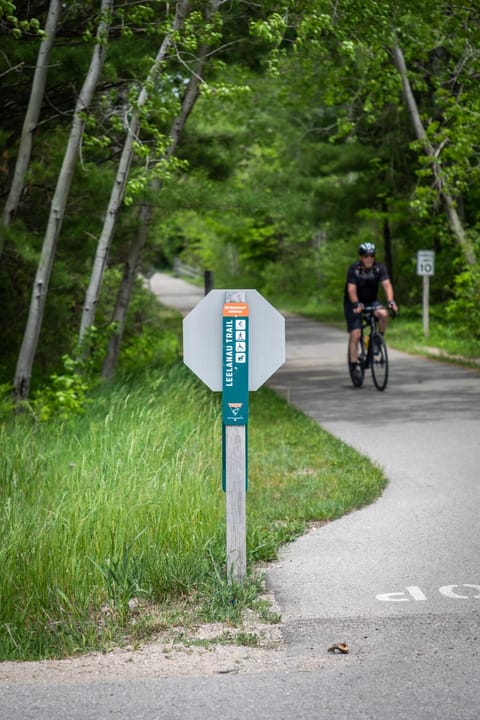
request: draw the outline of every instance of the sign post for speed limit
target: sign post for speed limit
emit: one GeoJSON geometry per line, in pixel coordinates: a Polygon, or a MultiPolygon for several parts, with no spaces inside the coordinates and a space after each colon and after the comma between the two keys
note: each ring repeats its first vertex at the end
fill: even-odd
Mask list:
{"type": "Polygon", "coordinates": [[[419,250],[417,253],[417,275],[422,276],[423,278],[423,328],[424,336],[428,338],[429,330],[429,277],[434,275],[434,269],[435,255],[434,251],[426,250],[419,250]]]}

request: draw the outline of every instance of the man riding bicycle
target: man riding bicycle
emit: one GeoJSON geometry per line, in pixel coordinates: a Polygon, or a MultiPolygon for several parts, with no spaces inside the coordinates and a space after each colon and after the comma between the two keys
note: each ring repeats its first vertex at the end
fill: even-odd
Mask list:
{"type": "Polygon", "coordinates": [[[373,243],[365,242],[360,245],[358,250],[359,260],[350,266],[347,273],[344,296],[344,312],[349,334],[349,353],[350,363],[357,368],[358,361],[358,350],[361,333],[362,320],[361,313],[365,306],[378,306],[374,313],[378,320],[379,332],[383,335],[387,327],[388,321],[388,313],[378,300],[378,289],[381,282],[385,293],[388,306],[394,313],[398,313],[398,307],[394,299],[393,287],[386,268],[383,264],[376,262],[376,248],[373,243]]]}

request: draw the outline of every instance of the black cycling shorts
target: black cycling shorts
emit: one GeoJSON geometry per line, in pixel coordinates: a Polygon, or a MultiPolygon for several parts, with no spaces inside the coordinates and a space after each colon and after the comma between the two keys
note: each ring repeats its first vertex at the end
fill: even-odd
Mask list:
{"type": "MultiPolygon", "coordinates": [[[[362,313],[355,314],[353,311],[353,305],[350,303],[344,303],[344,315],[346,320],[347,326],[347,330],[349,333],[353,330],[356,329],[360,330],[362,326],[362,313]]],[[[372,305],[376,306],[382,304],[378,301],[374,301],[369,303],[370,307],[372,305]]]]}

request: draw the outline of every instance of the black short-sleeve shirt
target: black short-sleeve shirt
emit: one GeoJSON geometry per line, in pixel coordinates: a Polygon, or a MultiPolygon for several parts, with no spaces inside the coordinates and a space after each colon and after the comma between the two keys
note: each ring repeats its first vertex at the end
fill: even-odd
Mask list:
{"type": "Polygon", "coordinates": [[[379,283],[389,279],[388,271],[385,266],[381,263],[376,262],[370,269],[366,269],[360,261],[358,261],[350,266],[347,272],[347,278],[345,287],[344,298],[345,302],[351,304],[348,295],[347,288],[348,284],[356,284],[358,296],[359,301],[366,305],[377,300],[379,283]]]}

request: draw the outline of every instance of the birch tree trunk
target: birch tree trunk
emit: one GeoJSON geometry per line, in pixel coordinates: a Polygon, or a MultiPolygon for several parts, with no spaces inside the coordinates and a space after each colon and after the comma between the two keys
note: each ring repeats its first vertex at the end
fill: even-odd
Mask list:
{"type": "Polygon", "coordinates": [[[445,207],[450,227],[463,252],[464,257],[468,265],[472,266],[476,264],[476,258],[473,246],[466,234],[456,208],[454,197],[445,189],[442,174],[441,167],[434,149],[429,140],[421,119],[418,108],[408,77],[407,69],[403,53],[399,45],[395,44],[393,50],[394,62],[401,78],[405,99],[417,139],[421,141],[425,152],[432,160],[432,170],[442,199],[445,207]]]}
{"type": "MultiPolygon", "coordinates": [[[[110,339],[105,360],[102,371],[102,377],[107,380],[113,376],[118,360],[119,353],[125,327],[126,318],[137,272],[139,260],[147,237],[153,211],[151,203],[143,203],[140,210],[138,231],[132,243],[120,286],[112,319],[117,325],[117,329],[110,339]]],[[[167,157],[173,155],[188,117],[198,97],[198,88],[200,81],[198,77],[192,77],[185,96],[180,115],[174,121],[171,133],[172,142],[167,153],[167,157]],[[195,85],[196,91],[192,90],[195,85]]],[[[152,182],[152,190],[160,191],[161,185],[160,180],[156,179],[152,182]]]]}
{"type": "MultiPolygon", "coordinates": [[[[118,360],[130,300],[132,294],[140,257],[145,244],[153,212],[151,203],[142,203],[139,215],[139,226],[137,234],[131,246],[120,286],[112,319],[117,325],[117,329],[110,339],[102,371],[102,377],[109,380],[114,374],[118,360]]],[[[187,121],[197,100],[208,49],[204,44],[201,49],[192,75],[186,90],[179,115],[173,122],[170,132],[170,144],[166,154],[166,158],[173,157],[187,121]]],[[[151,183],[152,190],[158,192],[161,188],[161,181],[156,177],[151,183]]]]}
{"type": "Polygon", "coordinates": [[[43,319],[45,304],[57,243],[61,228],[81,141],[84,123],[81,116],[90,106],[103,64],[106,50],[105,40],[108,36],[110,25],[113,0],[102,0],[101,15],[97,31],[96,42],[88,72],[77,100],[69,138],[53,197],[39,262],[33,286],[30,307],[22,344],[17,362],[14,384],[14,395],[17,402],[27,399],[29,393],[33,364],[43,319]]]}
{"type": "MultiPolygon", "coordinates": [[[[51,0],[44,30],[46,34],[40,45],[29,101],[24,120],[17,158],[12,182],[2,215],[2,224],[7,227],[15,217],[20,200],[25,184],[25,178],[30,160],[33,141],[33,134],[37,126],[42,104],[47,79],[50,54],[52,49],[61,12],[61,0],[51,0]]],[[[0,235],[0,255],[3,249],[3,241],[0,235]]]]}
{"type": "Polygon", "coordinates": [[[83,345],[87,331],[94,325],[96,311],[105,269],[117,219],[123,198],[133,155],[133,144],[138,135],[140,128],[140,112],[147,102],[149,95],[149,89],[159,72],[173,41],[173,34],[181,29],[190,8],[190,0],[177,0],[174,20],[170,31],[166,34],[145,82],[141,90],[135,109],[132,114],[117,172],[116,178],[112,189],[102,231],[98,243],[91,276],[84,303],[79,334],[79,346],[83,345]]]}

